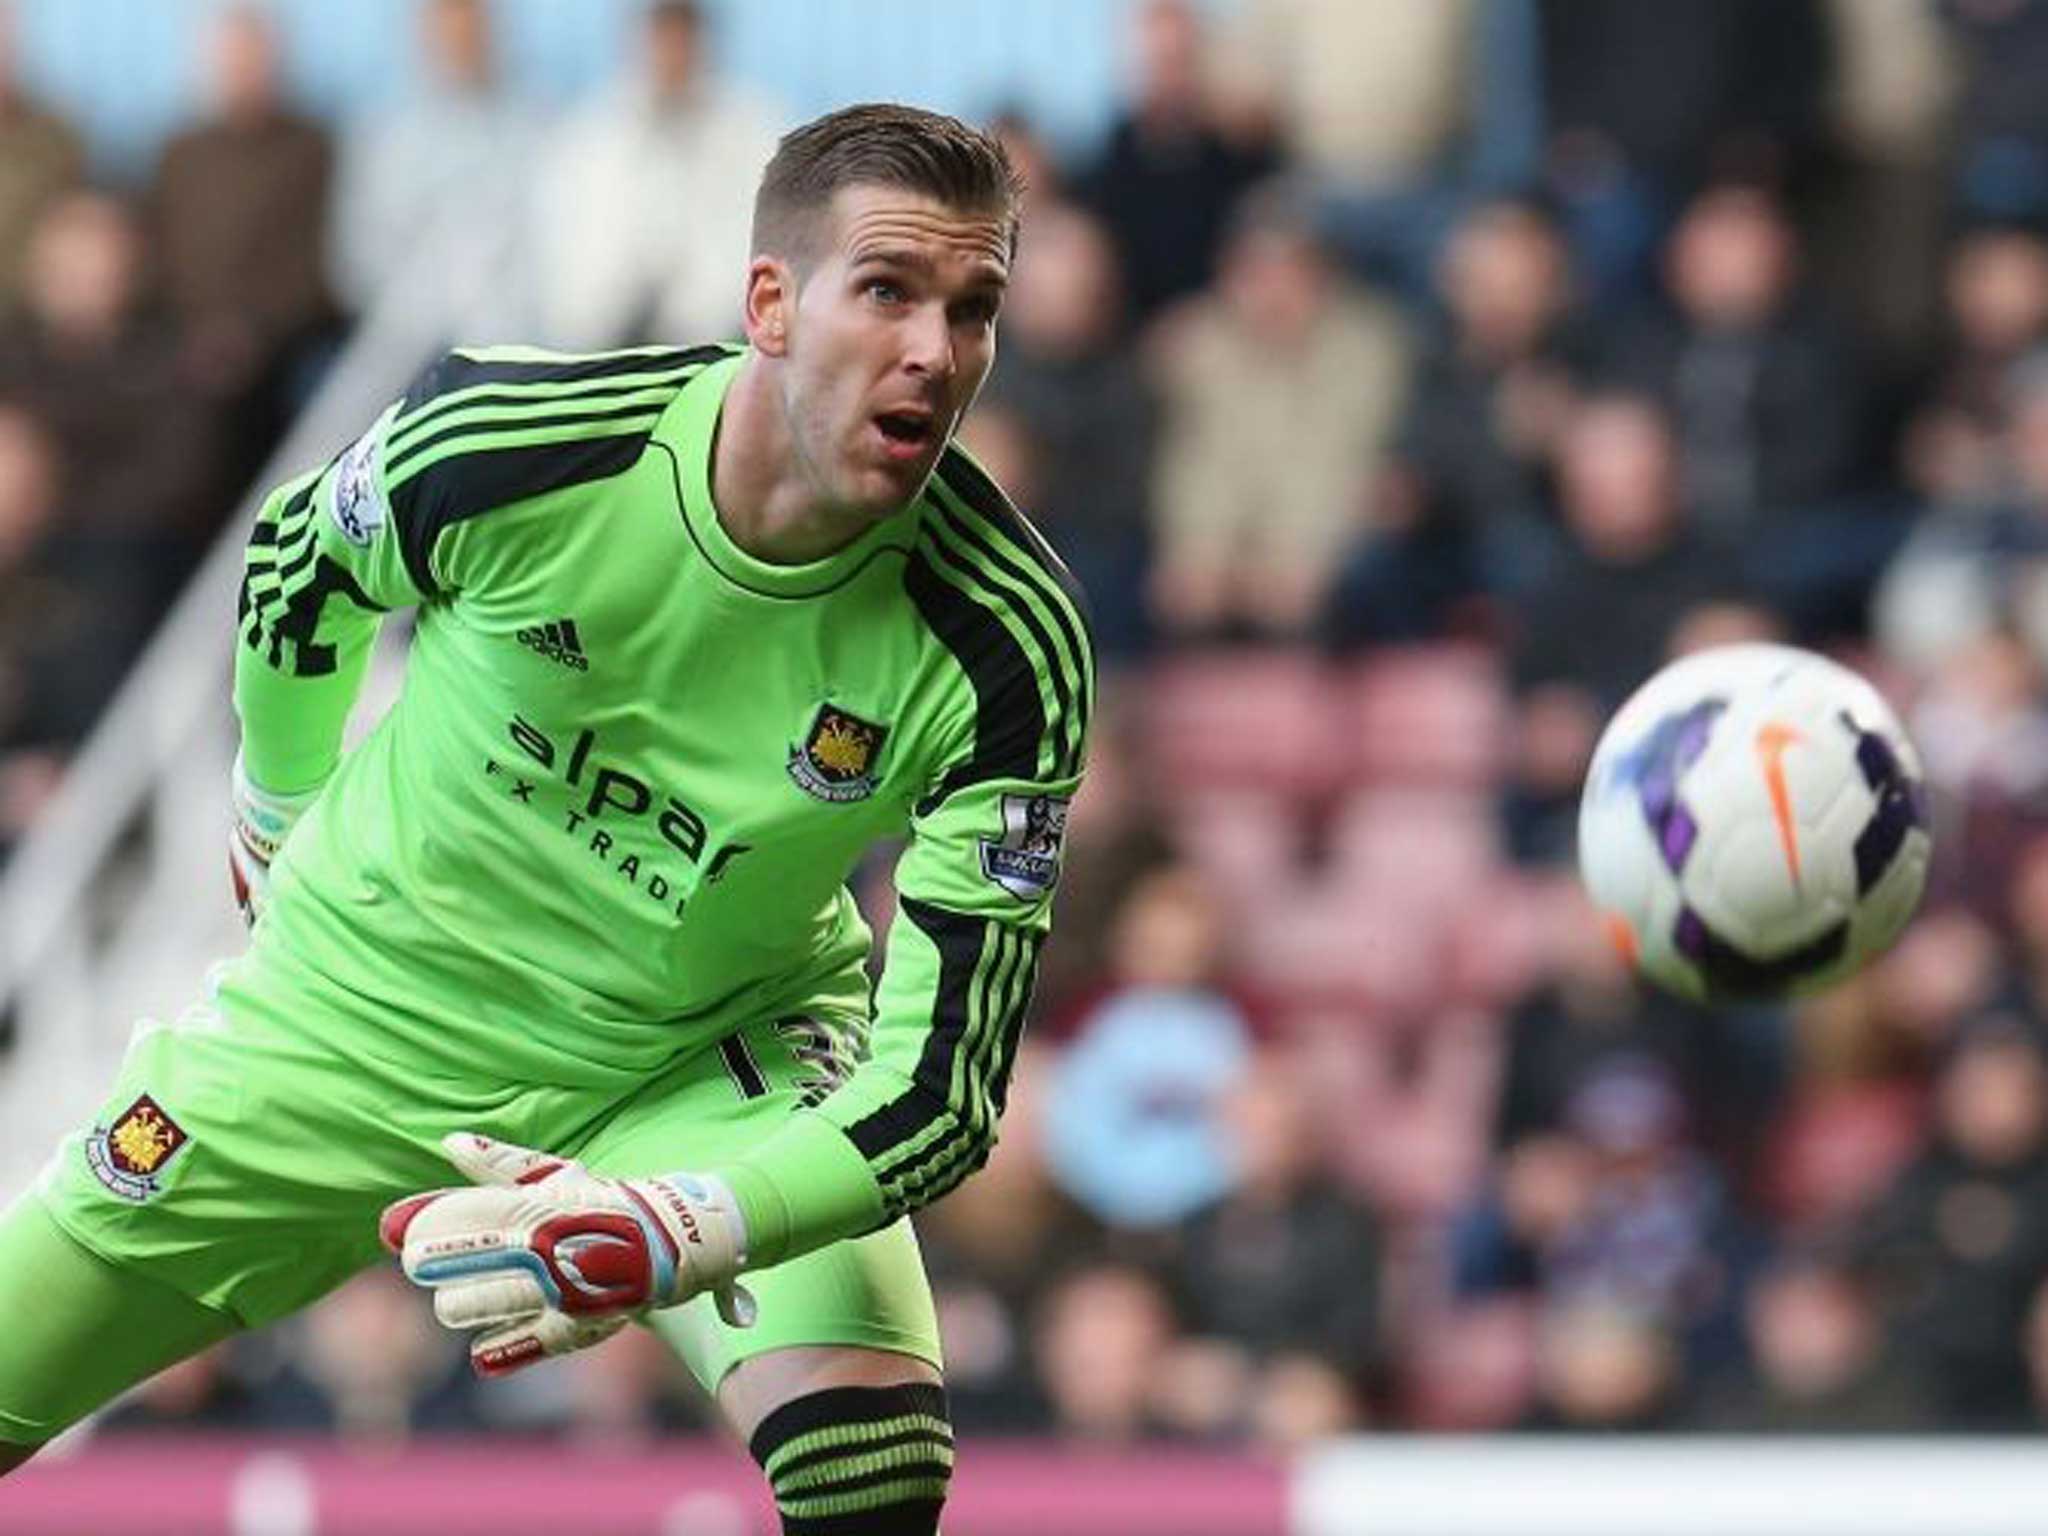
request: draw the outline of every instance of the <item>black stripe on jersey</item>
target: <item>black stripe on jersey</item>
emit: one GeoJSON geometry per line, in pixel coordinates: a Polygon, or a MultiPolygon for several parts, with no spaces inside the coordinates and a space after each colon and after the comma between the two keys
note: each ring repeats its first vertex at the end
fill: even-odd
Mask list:
{"type": "Polygon", "coordinates": [[[281,560],[277,568],[279,583],[286,583],[312,563],[318,552],[317,530],[308,522],[295,532],[290,547],[281,552],[281,560]]]}
{"type": "Polygon", "coordinates": [[[932,546],[922,540],[905,565],[904,585],[923,618],[966,673],[976,696],[975,746],[969,760],[955,767],[917,808],[924,815],[962,786],[997,778],[1036,779],[1040,746],[1046,731],[1045,711],[1035,671],[1014,636],[992,610],[943,575],[928,552],[932,546]]]}
{"type": "MultiPolygon", "coordinates": [[[[1071,620],[1062,613],[1061,624],[1079,664],[1093,672],[1092,610],[1084,588],[1048,542],[993,481],[971,458],[956,448],[949,448],[938,465],[937,476],[943,485],[1005,537],[1055,589],[1072,611],[1071,620]]],[[[1048,606],[1060,615],[1062,605],[1048,597],[1048,606]]]]}
{"type": "Polygon", "coordinates": [[[263,655],[267,664],[299,676],[324,676],[335,671],[339,659],[334,645],[314,643],[327,599],[339,595],[365,611],[383,611],[363,591],[345,567],[318,552],[314,502],[324,474],[312,476],[279,506],[274,520],[266,520],[252,530],[238,611],[243,643],[263,655]]]}
{"type": "Polygon", "coordinates": [[[276,518],[258,520],[250,535],[237,608],[238,618],[244,622],[244,637],[253,647],[262,633],[262,615],[283,601],[282,577],[278,570],[281,543],[289,527],[294,534],[304,525],[299,515],[308,507],[318,483],[318,477],[312,477],[279,507],[276,518]],[[269,577],[259,590],[258,578],[269,577]]]}
{"type": "MultiPolygon", "coordinates": [[[[394,475],[398,464],[411,456],[424,440],[422,434],[440,433],[444,419],[476,411],[484,413],[484,418],[467,423],[468,430],[509,429],[518,420],[518,413],[630,399],[635,396],[677,392],[700,370],[697,366],[652,373],[615,383],[522,394],[506,389],[480,388],[462,397],[442,397],[423,409],[393,423],[387,441],[387,477],[394,475]]],[[[659,405],[642,405],[646,409],[659,409],[659,405]]]]}
{"type": "Polygon", "coordinates": [[[326,602],[331,596],[344,596],[358,608],[372,612],[382,612],[382,607],[368,598],[344,566],[322,554],[313,563],[309,578],[289,593],[277,618],[268,627],[268,645],[262,646],[261,624],[246,640],[252,649],[262,649],[269,665],[300,677],[331,675],[337,668],[337,650],[333,644],[317,644],[314,640],[326,602]],[[288,663],[284,648],[288,642],[292,648],[288,663]]]}
{"type": "Polygon", "coordinates": [[[963,452],[951,447],[941,459],[936,480],[974,515],[965,518],[938,495],[928,499],[944,513],[947,525],[967,539],[983,559],[1036,592],[1063,640],[1068,665],[1062,668],[1059,654],[1047,646],[1047,663],[1057,685],[1071,681],[1073,701],[1070,747],[1063,772],[1081,772],[1095,683],[1092,614],[1086,593],[1064,562],[989,476],[963,452]]]}
{"type": "MultiPolygon", "coordinates": [[[[991,1115],[999,1116],[1006,1105],[1010,1078],[1028,1015],[1042,935],[992,924],[991,940],[996,951],[982,978],[976,1028],[969,1040],[966,1078],[969,1103],[977,1112],[985,1094],[991,1115]]],[[[984,1164],[995,1142],[994,1127],[965,1124],[955,1134],[937,1139],[903,1161],[880,1164],[877,1177],[894,1209],[907,1209],[939,1198],[984,1164]]]]}
{"type": "MultiPolygon", "coordinates": [[[[1080,771],[1087,707],[1086,676],[1070,630],[1062,629],[1069,648],[1064,656],[1027,598],[1033,590],[1023,572],[948,507],[939,504],[927,524],[941,549],[946,549],[946,536],[958,540],[979,555],[982,563],[955,560],[992,593],[1003,596],[1040,651],[1052,685],[1061,738],[1052,772],[1063,777],[1080,771]]],[[[1054,615],[1055,624],[1066,625],[1058,598],[1046,598],[1041,588],[1038,595],[1054,615]]]]}
{"type": "Polygon", "coordinates": [[[847,1129],[848,1136],[872,1166],[881,1163],[891,1151],[932,1126],[948,1111],[955,1061],[972,1025],[973,985],[990,925],[985,920],[951,912],[907,896],[899,897],[901,912],[933,943],[940,957],[940,973],[933,993],[931,1022],[910,1085],[902,1094],[880,1106],[847,1129]]]}
{"type": "MultiPolygon", "coordinates": [[[[406,445],[385,467],[385,480],[394,497],[402,491],[409,477],[409,467],[437,447],[466,438],[479,438],[478,452],[493,451],[483,443],[494,435],[588,426],[601,429],[605,424],[636,421],[649,422],[660,415],[663,406],[641,402],[597,412],[519,415],[466,422],[430,432],[406,445]]],[[[594,429],[592,437],[618,435],[594,429]]],[[[430,466],[415,473],[424,474],[439,466],[430,466]]],[[[535,403],[543,407],[557,402],[543,401],[535,403]]]]}
{"type": "Polygon", "coordinates": [[[431,553],[441,533],[450,526],[514,503],[623,472],[639,459],[652,432],[652,422],[630,433],[460,453],[419,472],[388,494],[403,560],[416,589],[429,598],[441,590],[431,568],[431,553]]]}
{"type": "MultiPolygon", "coordinates": [[[[434,431],[429,417],[443,403],[454,413],[465,403],[448,397],[478,386],[539,383],[562,385],[568,396],[581,399],[572,386],[640,376],[638,388],[684,388],[693,369],[731,356],[731,347],[712,347],[500,360],[450,352],[426,370],[407,391],[392,430],[400,423],[427,428],[429,435],[409,444],[384,474],[402,558],[415,587],[428,598],[440,592],[431,567],[431,553],[442,530],[505,505],[623,472],[643,453],[662,408],[651,403],[588,415],[512,416],[434,431]],[[599,432],[558,441],[487,446],[489,436],[565,425],[595,425],[599,432]],[[475,434],[480,442],[402,478],[405,465],[434,445],[475,434]],[[614,417],[639,419],[635,429],[604,433],[601,426],[614,417]],[[669,373],[665,382],[644,376],[669,373]]],[[[554,400],[544,392],[519,403],[544,409],[554,400]]]]}
{"type": "Polygon", "coordinates": [[[431,409],[439,398],[480,385],[540,383],[571,384],[665,371],[719,361],[737,349],[717,345],[696,347],[511,360],[483,358],[457,351],[447,353],[414,380],[403,398],[398,418],[401,422],[421,410],[431,409]]]}

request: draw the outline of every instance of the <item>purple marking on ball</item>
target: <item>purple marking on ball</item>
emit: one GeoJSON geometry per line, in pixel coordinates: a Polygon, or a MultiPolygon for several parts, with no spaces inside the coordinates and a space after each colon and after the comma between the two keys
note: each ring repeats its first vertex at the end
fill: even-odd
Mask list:
{"type": "Polygon", "coordinates": [[[1678,783],[1684,772],[1705,752],[1715,720],[1728,708],[1726,699],[1706,697],[1682,711],[1659,718],[1632,749],[1615,760],[1613,779],[1633,786],[1641,812],[1669,869],[1679,874],[1698,838],[1698,824],[1678,797],[1678,783]]]}
{"type": "Polygon", "coordinates": [[[1710,934],[1703,919],[1689,906],[1679,912],[1673,931],[1673,947],[1681,954],[1697,962],[1704,959],[1710,947],[1710,934]]]}
{"type": "Polygon", "coordinates": [[[1695,819],[1684,805],[1674,805],[1663,821],[1660,831],[1660,846],[1666,863],[1674,873],[1681,871],[1697,839],[1698,829],[1695,819]]]}

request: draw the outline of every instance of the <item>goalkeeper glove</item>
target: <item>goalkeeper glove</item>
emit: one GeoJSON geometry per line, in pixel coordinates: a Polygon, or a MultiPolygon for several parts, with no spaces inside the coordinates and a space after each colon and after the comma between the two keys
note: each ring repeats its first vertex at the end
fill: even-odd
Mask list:
{"type": "Polygon", "coordinates": [[[646,1309],[670,1307],[711,1290],[721,1317],[737,1328],[753,1322],[754,1300],[733,1282],[745,1259],[745,1230],[734,1197],[719,1180],[682,1174],[631,1180],[598,1177],[573,1160],[460,1132],[442,1141],[453,1164],[479,1187],[434,1190],[396,1202],[383,1213],[379,1233],[411,1281],[434,1290],[436,1317],[451,1329],[485,1329],[471,1342],[471,1362],[479,1375],[498,1375],[602,1341],[646,1309]]]}
{"type": "Polygon", "coordinates": [[[246,921],[252,927],[268,902],[270,867],[294,825],[319,796],[319,787],[286,796],[264,790],[249,780],[239,752],[234,761],[231,783],[233,821],[229,839],[229,872],[236,902],[246,921]]]}

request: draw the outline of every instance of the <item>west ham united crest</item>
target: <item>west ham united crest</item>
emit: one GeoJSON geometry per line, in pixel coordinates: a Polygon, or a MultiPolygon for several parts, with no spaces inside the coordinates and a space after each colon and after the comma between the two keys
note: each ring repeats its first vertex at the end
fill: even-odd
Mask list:
{"type": "Polygon", "coordinates": [[[873,794],[878,782],[877,765],[889,728],[861,719],[831,704],[821,705],[803,742],[791,751],[787,769],[792,779],[809,794],[821,800],[837,803],[864,799],[873,794]]]}
{"type": "Polygon", "coordinates": [[[160,1193],[162,1172],[190,1140],[186,1132],[147,1094],[139,1097],[108,1125],[96,1126],[86,1145],[86,1159],[94,1174],[112,1193],[138,1203],[160,1193]]]}

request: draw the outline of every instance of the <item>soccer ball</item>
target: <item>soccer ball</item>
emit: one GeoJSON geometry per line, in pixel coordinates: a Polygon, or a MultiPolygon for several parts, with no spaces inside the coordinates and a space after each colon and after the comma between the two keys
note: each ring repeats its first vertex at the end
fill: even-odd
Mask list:
{"type": "Polygon", "coordinates": [[[1755,643],[1716,647],[1680,659],[1654,674],[1618,711],[1596,745],[1580,805],[1578,848],[1582,879],[1620,949],[1638,972],[1675,994],[1698,1001],[1796,996],[1820,990],[1856,970],[1895,939],[1921,900],[1931,849],[1919,758],[1890,708],[1864,678],[1821,656],[1788,646],[1755,643]]]}

